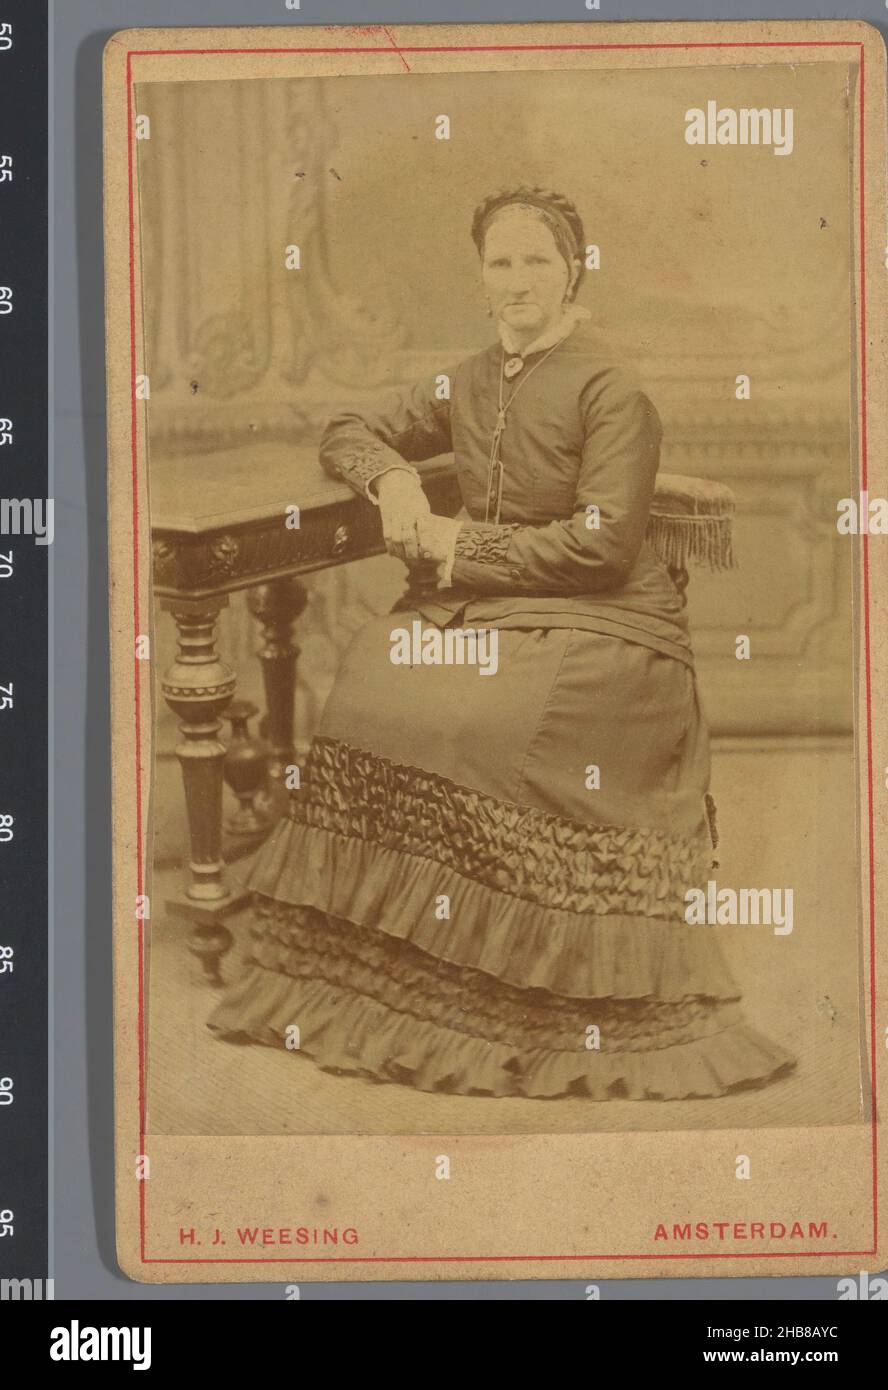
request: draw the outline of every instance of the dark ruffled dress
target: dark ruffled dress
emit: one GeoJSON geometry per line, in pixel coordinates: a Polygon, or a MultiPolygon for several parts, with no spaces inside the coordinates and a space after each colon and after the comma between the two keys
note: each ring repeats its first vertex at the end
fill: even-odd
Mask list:
{"type": "Polygon", "coordinates": [[[504,470],[501,520],[486,523],[490,444],[504,359],[499,343],[461,364],[451,375],[450,399],[441,400],[439,377],[393,393],[375,409],[339,415],[328,424],[321,445],[322,463],[361,491],[388,467],[453,452],[467,519],[458,536],[451,588],[440,591],[419,579],[398,610],[368,622],[347,650],[287,814],[261,849],[249,879],[253,902],[248,966],[217,1006],[208,1024],[220,1038],[284,1047],[288,1029],[298,1026],[300,1051],[327,1070],[464,1095],[662,1099],[714,1096],[765,1083],[792,1069],[792,1055],[747,1025],[713,928],[685,924],[685,895],[710,877],[709,754],[682,598],[645,538],[659,457],[660,425],[649,399],[597,355],[590,333],[580,324],[548,355],[528,356],[500,446],[504,470]],[[497,630],[497,673],[483,676],[475,664],[392,664],[391,633],[421,627],[497,630]]]}

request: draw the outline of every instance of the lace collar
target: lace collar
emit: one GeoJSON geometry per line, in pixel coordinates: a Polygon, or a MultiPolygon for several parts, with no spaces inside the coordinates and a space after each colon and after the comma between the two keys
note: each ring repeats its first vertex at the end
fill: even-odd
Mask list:
{"type": "Polygon", "coordinates": [[[517,346],[508,325],[499,322],[499,339],[508,354],[523,358],[554,346],[569,334],[578,322],[592,318],[590,311],[582,306],[571,304],[565,310],[556,324],[523,348],[517,346]]]}

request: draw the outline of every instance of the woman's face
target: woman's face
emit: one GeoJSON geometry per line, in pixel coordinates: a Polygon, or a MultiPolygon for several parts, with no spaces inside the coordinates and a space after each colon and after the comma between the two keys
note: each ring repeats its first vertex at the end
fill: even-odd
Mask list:
{"type": "Polygon", "coordinates": [[[493,221],[485,235],[482,265],[482,280],[493,314],[505,323],[519,339],[529,342],[544,332],[560,318],[570,279],[568,268],[548,227],[531,213],[515,213],[503,216],[493,221]]]}

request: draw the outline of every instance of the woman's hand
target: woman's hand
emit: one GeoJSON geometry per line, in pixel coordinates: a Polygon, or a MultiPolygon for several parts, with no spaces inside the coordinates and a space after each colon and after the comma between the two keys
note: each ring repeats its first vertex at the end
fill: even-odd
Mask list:
{"type": "Polygon", "coordinates": [[[420,553],[424,560],[435,565],[438,578],[437,588],[442,589],[451,588],[457,536],[464,523],[459,519],[430,514],[419,521],[418,530],[420,553]]]}
{"type": "Polygon", "coordinates": [[[417,528],[420,554],[422,559],[440,564],[450,559],[455,542],[455,537],[462,523],[456,519],[430,513],[419,520],[417,528]]]}
{"type": "Polygon", "coordinates": [[[408,563],[415,563],[421,558],[418,537],[418,526],[430,513],[430,506],[420,483],[412,473],[401,469],[392,469],[375,480],[375,489],[379,504],[384,542],[387,552],[408,563]]]}

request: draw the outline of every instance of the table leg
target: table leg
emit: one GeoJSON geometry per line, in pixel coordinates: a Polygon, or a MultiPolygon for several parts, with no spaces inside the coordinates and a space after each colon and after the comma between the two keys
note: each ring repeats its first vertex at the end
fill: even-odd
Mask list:
{"type": "Polygon", "coordinates": [[[222,726],[219,715],[231,699],[235,688],[235,674],[216,654],[216,626],[219,610],[229,602],[225,596],[206,600],[163,600],[162,607],[172,613],[177,627],[179,653],[163,677],[162,688],[165,701],[178,718],[183,739],[176,750],[182,771],[190,838],[190,878],[182,894],[167,901],[167,909],[191,922],[189,949],[200,960],[209,982],[221,984],[220,961],[234,939],[222,919],[248,899],[248,893],[234,893],[225,879],[221,848],[224,745],[217,738],[222,726]]]}
{"type": "Polygon", "coordinates": [[[300,650],[292,638],[292,625],[307,605],[307,591],[299,579],[290,577],[255,586],[247,592],[248,611],[261,623],[262,645],[258,653],[262,668],[267,710],[266,737],[271,750],[268,764],[270,793],[281,814],[285,812],[288,796],[284,783],[286,766],[294,762],[294,704],[297,658],[300,650]]]}

